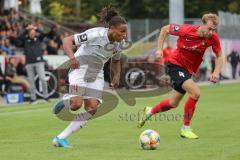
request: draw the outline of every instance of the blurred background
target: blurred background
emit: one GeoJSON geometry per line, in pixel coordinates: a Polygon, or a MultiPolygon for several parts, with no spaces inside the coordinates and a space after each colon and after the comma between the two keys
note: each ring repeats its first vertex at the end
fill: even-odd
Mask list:
{"type": "MultiPolygon", "coordinates": [[[[123,0],[121,1],[113,0],[14,0],[0,0],[0,70],[0,91],[2,99],[0,104],[7,103],[22,103],[30,100],[29,90],[30,86],[25,65],[26,65],[26,60],[23,43],[21,37],[26,27],[31,24],[37,27],[44,36],[41,42],[41,52],[44,58],[46,79],[48,86],[48,98],[56,98],[67,92],[67,80],[64,74],[59,74],[58,67],[68,60],[62,48],[62,42],[63,38],[72,34],[82,32],[93,27],[99,26],[98,20],[99,20],[98,14],[102,8],[110,4],[114,6],[118,9],[122,16],[126,18],[128,22],[129,30],[127,39],[132,43],[132,47],[124,50],[124,55],[122,59],[122,76],[120,88],[127,89],[140,89],[157,87],[163,87],[166,85],[161,78],[164,74],[163,67],[163,61],[155,58],[154,54],[160,29],[164,25],[171,23],[183,24],[185,23],[197,25],[201,23],[201,18],[204,13],[212,12],[218,14],[220,18],[220,24],[217,31],[220,36],[224,60],[220,78],[222,80],[238,80],[240,76],[239,60],[240,44],[240,0],[224,0],[220,1],[194,0],[123,0]]],[[[208,81],[208,77],[214,67],[214,55],[210,47],[206,52],[203,63],[194,77],[196,81],[203,82],[208,81]]],[[[37,98],[42,99],[44,87],[37,73],[34,77],[35,82],[37,98]]],[[[175,47],[176,37],[167,37],[165,48],[165,52],[171,52],[175,47]]],[[[110,80],[111,74],[109,62],[104,66],[106,85],[110,80]]]]}
{"type": "MultiPolygon", "coordinates": [[[[36,159],[47,160],[51,159],[66,160],[152,160],[160,159],[169,160],[240,160],[239,94],[240,86],[240,67],[239,63],[240,43],[240,0],[92,0],[0,0],[0,138],[0,160],[31,160],[36,159]],[[51,144],[52,138],[69,122],[64,120],[65,116],[61,118],[52,114],[52,105],[68,91],[67,64],[69,59],[63,51],[62,42],[63,38],[72,34],[79,33],[93,27],[100,26],[98,14],[102,8],[111,4],[116,7],[122,16],[128,20],[128,33],[127,40],[132,47],[125,46],[121,60],[121,79],[119,89],[114,90],[110,89],[109,84],[111,77],[111,61],[107,62],[104,67],[104,78],[106,83],[103,95],[104,103],[99,108],[97,113],[86,128],[69,138],[73,148],[65,150],[54,148],[51,144]],[[211,48],[206,51],[203,62],[193,78],[201,88],[201,98],[194,117],[193,127],[200,136],[199,140],[190,141],[180,139],[179,134],[183,118],[184,103],[180,103],[176,109],[156,115],[141,129],[137,128],[137,123],[144,107],[154,105],[167,96],[170,90],[169,79],[164,73],[164,66],[163,59],[157,59],[155,55],[157,40],[161,27],[170,23],[200,25],[202,14],[211,12],[219,15],[220,21],[217,31],[221,42],[223,57],[223,63],[219,82],[214,84],[208,81],[210,74],[214,68],[214,55],[211,48]],[[144,151],[140,149],[139,138],[140,133],[147,129],[153,129],[161,135],[160,147],[154,151],[144,151]],[[35,32],[28,32],[29,28],[34,28],[35,32]]],[[[176,37],[167,37],[164,46],[164,54],[171,54],[176,45],[176,37]]],[[[186,100],[186,95],[182,102],[186,100]]]]}

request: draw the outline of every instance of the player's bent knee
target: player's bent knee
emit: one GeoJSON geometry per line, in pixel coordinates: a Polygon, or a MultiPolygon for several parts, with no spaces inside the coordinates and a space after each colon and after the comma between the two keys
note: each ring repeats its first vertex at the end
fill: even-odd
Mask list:
{"type": "Polygon", "coordinates": [[[89,99],[85,100],[85,110],[91,114],[94,115],[97,111],[97,109],[99,105],[99,101],[95,99],[89,99]]]}
{"type": "Polygon", "coordinates": [[[85,109],[88,111],[93,110],[97,110],[98,106],[98,103],[92,103],[94,104],[89,104],[85,106],[85,109]]]}
{"type": "Polygon", "coordinates": [[[91,101],[93,102],[89,101],[91,102],[88,101],[85,106],[85,110],[91,114],[93,115],[94,114],[98,111],[97,110],[99,103],[97,102],[91,101]]]}
{"type": "Polygon", "coordinates": [[[71,98],[70,102],[71,106],[71,110],[74,111],[78,110],[81,106],[83,102],[82,97],[75,97],[71,98]]]}
{"type": "Polygon", "coordinates": [[[77,111],[81,106],[71,106],[71,110],[73,111],[77,111]]]}
{"type": "Polygon", "coordinates": [[[97,110],[98,106],[86,106],[85,109],[87,112],[93,115],[97,112],[97,110]]]}

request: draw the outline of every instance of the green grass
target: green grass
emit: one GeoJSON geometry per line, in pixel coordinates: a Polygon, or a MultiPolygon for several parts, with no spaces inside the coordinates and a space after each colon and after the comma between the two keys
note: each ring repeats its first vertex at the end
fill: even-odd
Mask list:
{"type": "Polygon", "coordinates": [[[137,44],[137,45],[133,47],[133,46],[126,51],[123,52],[129,57],[132,57],[141,56],[146,52],[147,52],[152,49],[157,47],[155,46],[157,45],[156,42],[142,42],[144,43],[137,44]]]}
{"type": "Polygon", "coordinates": [[[172,120],[171,115],[182,115],[183,109],[183,103],[176,109],[165,113],[170,118],[169,120],[162,118],[161,120],[148,122],[145,127],[141,129],[136,128],[136,120],[133,116],[146,105],[153,105],[162,99],[163,96],[142,99],[138,99],[136,106],[132,107],[127,106],[123,101],[120,101],[119,106],[107,115],[100,117],[89,122],[86,128],[68,138],[73,147],[72,149],[55,148],[51,144],[52,138],[62,130],[68,123],[60,120],[51,113],[51,104],[42,104],[30,106],[28,105],[23,105],[0,108],[0,160],[31,160],[35,159],[48,160],[50,159],[55,160],[127,160],[198,160],[240,160],[240,130],[239,119],[240,111],[239,98],[240,84],[229,84],[227,85],[218,85],[201,87],[201,96],[193,122],[193,127],[195,131],[201,138],[197,140],[191,140],[181,139],[179,135],[181,124],[181,120],[172,120]],[[150,128],[159,132],[161,136],[160,148],[152,151],[146,151],[139,148],[138,139],[140,133],[144,130],[150,128]],[[132,115],[132,121],[130,121],[130,115],[132,115]],[[128,119],[125,118],[126,114],[128,114],[128,119]]]}

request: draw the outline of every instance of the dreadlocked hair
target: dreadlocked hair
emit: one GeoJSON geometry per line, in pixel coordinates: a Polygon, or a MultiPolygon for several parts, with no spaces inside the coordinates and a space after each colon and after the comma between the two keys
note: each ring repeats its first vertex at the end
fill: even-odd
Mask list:
{"type": "Polygon", "coordinates": [[[111,26],[115,26],[121,24],[125,24],[127,23],[125,19],[121,16],[120,16],[118,12],[115,8],[110,5],[108,6],[103,8],[99,15],[100,17],[100,22],[103,23],[104,23],[110,27],[111,26]]]}

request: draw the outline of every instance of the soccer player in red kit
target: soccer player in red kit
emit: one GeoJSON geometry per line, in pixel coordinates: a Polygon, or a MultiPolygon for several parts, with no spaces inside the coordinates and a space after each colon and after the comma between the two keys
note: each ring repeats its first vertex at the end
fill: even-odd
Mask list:
{"type": "Polygon", "coordinates": [[[200,89],[196,84],[191,78],[192,74],[196,72],[198,68],[202,61],[205,50],[211,46],[216,56],[215,61],[216,66],[213,72],[210,76],[210,81],[217,82],[219,78],[219,75],[222,62],[221,50],[219,38],[216,32],[219,20],[217,15],[209,13],[210,14],[204,14],[202,18],[202,25],[186,25],[188,24],[181,25],[171,24],[163,27],[161,30],[158,41],[158,49],[156,53],[158,57],[163,57],[163,43],[167,34],[175,35],[179,37],[177,41],[177,48],[168,59],[166,67],[166,74],[170,75],[171,81],[171,86],[173,89],[171,93],[169,98],[163,100],[158,104],[152,107],[144,107],[144,114],[139,122],[138,127],[142,127],[149,118],[153,115],[160,112],[164,112],[177,107],[179,103],[187,91],[188,98],[185,104],[184,109],[184,117],[183,124],[180,135],[182,137],[190,139],[195,139],[199,137],[194,133],[190,127],[191,120],[195,110],[198,101],[200,96],[200,89]]]}

